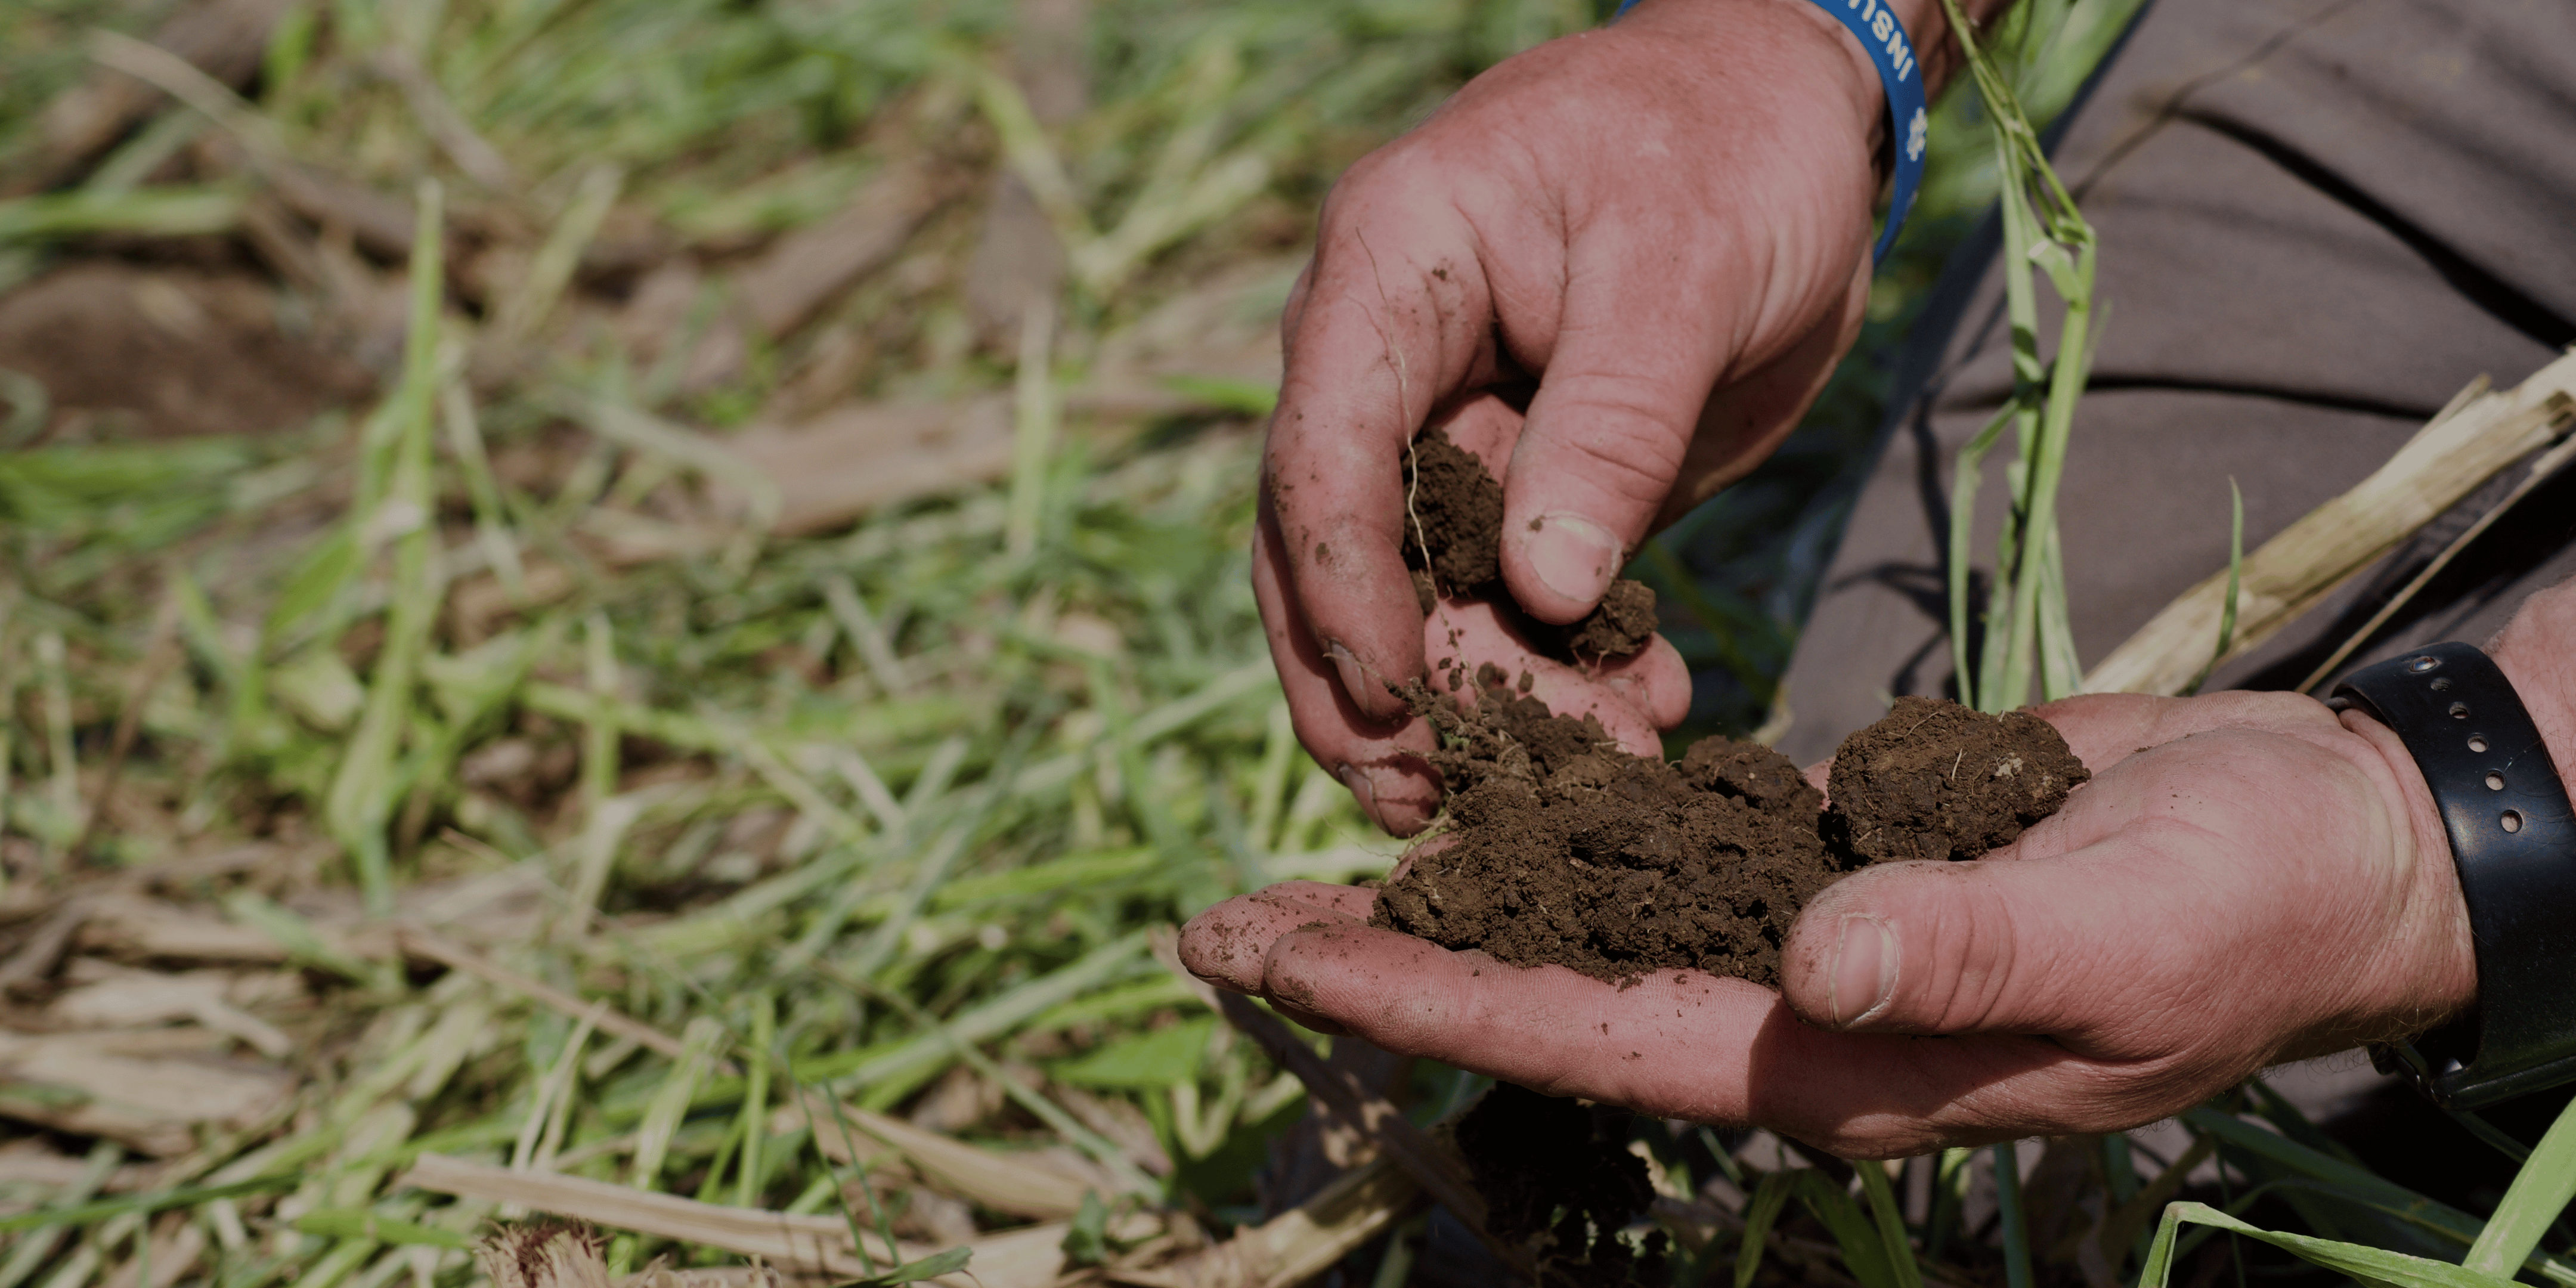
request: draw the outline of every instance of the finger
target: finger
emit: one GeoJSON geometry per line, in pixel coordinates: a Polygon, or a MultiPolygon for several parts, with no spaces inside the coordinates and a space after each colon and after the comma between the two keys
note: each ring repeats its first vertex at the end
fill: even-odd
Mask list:
{"type": "Polygon", "coordinates": [[[2155,1071],[2088,1060],[2036,1038],[2002,1037],[1931,1043],[1899,1036],[1826,1033],[1799,1022],[1774,993],[1743,980],[1666,969],[1617,986],[1555,966],[1519,968],[1396,933],[1355,925],[1291,930],[1272,943],[1262,989],[1277,1005],[1318,1017],[1394,1053],[1426,1056],[1549,1094],[1610,1102],[1652,1115],[1707,1123],[1768,1125],[1846,1157],[1886,1157],[2043,1131],[2099,1131],[2141,1122],[2190,1104],[2198,1088],[2160,1082],[2155,1071]]]}
{"type": "MultiPolygon", "coordinates": [[[[1658,634],[1639,653],[1602,662],[1593,670],[1597,680],[1641,713],[1657,731],[1678,727],[1689,715],[1692,698],[1692,682],[1688,666],[1674,646],[1658,634]]],[[[1659,739],[1647,750],[1630,749],[1640,754],[1661,755],[1659,739]]]]}
{"type": "Polygon", "coordinates": [[[1361,711],[1380,720],[1399,716],[1403,705],[1382,686],[1421,675],[1420,613],[1402,556],[1402,449],[1433,407],[1454,391],[1472,386],[1492,359],[1490,302],[1471,252],[1475,240],[1444,196],[1430,186],[1441,172],[1399,145],[1371,157],[1337,185],[1326,207],[1318,250],[1297,308],[1283,320],[1285,360],[1281,398],[1271,422],[1265,457],[1266,493],[1276,512],[1286,582],[1317,648],[1334,661],[1340,683],[1361,711]]]}
{"type": "Polygon", "coordinates": [[[2318,992],[2344,972],[2298,978],[2305,948],[2353,942],[2352,915],[2373,905],[2371,854],[2393,854],[2395,844],[2367,781],[2329,753],[2287,737],[2229,728],[2142,751],[2071,798],[2063,811],[1983,861],[1883,864],[1830,885],[1803,910],[1783,950],[1784,994],[1800,1016],[1829,1029],[1905,1033],[2050,1033],[2079,1053],[2115,1060],[2252,1045],[2293,1032],[2316,1019],[2318,992]],[[2310,868],[2357,853],[2366,860],[2332,876],[2310,868]],[[2294,783],[2297,790],[2245,793],[2245,783],[2294,783]],[[2240,969],[2263,972],[2263,987],[2246,989],[2240,969]]]}
{"type": "Polygon", "coordinates": [[[1402,880],[1410,871],[1415,861],[1443,851],[1456,845],[1459,837],[1453,831],[1445,831],[1419,842],[1407,848],[1389,872],[1386,879],[1390,883],[1402,880]]]}
{"type": "Polygon", "coordinates": [[[1224,901],[1193,917],[1183,929],[1177,951],[1184,966],[1202,981],[1248,995],[1261,991],[1263,964],[1271,944],[1281,935],[1320,920],[1365,924],[1377,893],[1367,888],[1294,880],[1224,901]]]}
{"type": "Polygon", "coordinates": [[[1538,698],[1553,714],[1575,718],[1594,715],[1613,738],[1634,754],[1661,756],[1660,729],[1676,726],[1687,715],[1690,698],[1690,673],[1676,650],[1658,635],[1634,656],[1571,665],[1548,656],[1523,630],[1510,610],[1488,603],[1441,600],[1425,623],[1426,648],[1456,664],[1433,668],[1433,690],[1453,693],[1461,708],[1473,708],[1490,665],[1511,693],[1538,698]]]}
{"type": "MultiPolygon", "coordinates": [[[[1578,245],[1570,258],[1563,316],[1505,478],[1503,570],[1514,600],[1539,620],[1563,625],[1588,613],[1615,579],[1670,493],[1699,415],[1726,356],[1729,329],[1704,317],[1708,297],[1691,288],[1701,276],[1661,254],[1638,255],[1629,240],[1604,238],[1578,245]]],[[[1655,245],[1655,216],[1639,211],[1630,236],[1655,245]]]]}
{"type": "Polygon", "coordinates": [[[1265,503],[1256,531],[1252,564],[1254,590],[1274,662],[1299,740],[1316,762],[1343,782],[1368,817],[1395,836],[1419,831],[1437,811],[1441,795],[1439,780],[1420,755],[1434,747],[1434,733],[1419,720],[1381,721],[1360,708],[1321,649],[1286,586],[1285,556],[1277,541],[1271,515],[1265,503]]]}

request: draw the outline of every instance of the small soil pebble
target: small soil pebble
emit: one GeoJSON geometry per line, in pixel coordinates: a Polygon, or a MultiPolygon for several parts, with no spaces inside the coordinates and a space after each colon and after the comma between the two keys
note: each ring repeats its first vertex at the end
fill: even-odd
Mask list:
{"type": "Polygon", "coordinates": [[[1388,882],[1375,903],[1371,922],[1457,949],[1475,948],[1513,965],[1556,964],[1624,986],[1658,969],[1696,969],[1777,986],[1781,940],[1806,900],[1841,873],[1817,832],[1822,797],[1784,756],[1755,745],[1711,737],[1694,745],[1678,765],[1633,755],[1617,747],[1596,722],[1552,715],[1541,701],[1489,686],[1470,715],[1416,687],[1408,691],[1416,711],[1439,729],[1444,747],[1430,756],[1450,791],[1448,844],[1416,855],[1403,876],[1388,882]]]}
{"type": "Polygon", "coordinates": [[[1832,762],[1828,784],[1832,805],[1823,825],[1829,844],[1854,863],[1971,859],[2016,840],[2026,828],[2056,812],[2072,788],[2091,776],[2053,726],[2023,710],[1991,716],[1939,698],[1902,697],[1885,718],[1845,739],[1832,762]]]}
{"type": "MultiPolygon", "coordinates": [[[[1499,565],[1504,490],[1480,460],[1436,427],[1417,438],[1408,449],[1405,466],[1409,535],[1404,551],[1420,605],[1427,614],[1438,597],[1510,604],[1499,565]]],[[[1655,593],[1641,582],[1616,579],[1592,614],[1567,626],[1552,626],[1522,617],[1517,624],[1541,649],[1563,660],[1628,656],[1650,643],[1657,625],[1655,593]]]]}
{"type": "Polygon", "coordinates": [[[1508,1083],[1496,1083],[1455,1126],[1455,1141],[1488,1208],[1487,1227],[1496,1237],[1528,1247],[1536,1254],[1543,1286],[1654,1285],[1668,1282],[1666,1236],[1658,1230],[1636,1239],[1623,1233],[1655,1199],[1647,1165],[1624,1146],[1624,1112],[1590,1110],[1574,1100],[1548,1097],[1508,1083]]]}

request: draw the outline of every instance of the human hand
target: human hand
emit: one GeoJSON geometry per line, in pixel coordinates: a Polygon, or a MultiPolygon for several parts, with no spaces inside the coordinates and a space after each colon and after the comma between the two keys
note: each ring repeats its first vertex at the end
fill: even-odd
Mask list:
{"type": "Polygon", "coordinates": [[[2267,1065],[2421,1031],[2474,1000],[2476,968],[2443,826],[2410,756],[2395,736],[2359,714],[2338,718],[2306,697],[2232,693],[2192,699],[2090,696],[2039,708],[2096,775],[2054,816],[1979,862],[1879,864],[1831,885],[1803,911],[1783,949],[1784,996],[1740,980],[1664,970],[1624,990],[1558,967],[1514,968],[1365,925],[1372,891],[1295,882],[1221,904],[1190,923],[1182,959],[1212,984],[1262,995],[1297,1018],[1537,1089],[1705,1122],[1760,1124],[1846,1157],[1890,1157],[2025,1135],[2114,1130],[2169,1116],[2267,1065]]]}
{"type": "MultiPolygon", "coordinates": [[[[1521,644],[1496,620],[1426,624],[1403,559],[1403,445],[1430,423],[1485,459],[1504,486],[1502,576],[1520,611],[1558,625],[1588,613],[1641,539],[1759,462],[1796,423],[1860,325],[1869,270],[1872,139],[1885,113],[1876,78],[1857,42],[1807,0],[1695,0],[1642,6],[1619,24],[1532,49],[1477,78],[1422,127],[1355,164],[1326,202],[1317,250],[1282,319],[1287,368],[1268,444],[1255,585],[1300,739],[1390,831],[1416,831],[1437,806],[1438,783],[1415,756],[1432,742],[1386,685],[1424,676],[1429,655],[1520,671],[1521,644]]],[[[1559,714],[1594,714],[1636,752],[1686,711],[1688,678],[1676,654],[1659,642],[1649,653],[1594,673],[1530,667],[1559,714]]]]}

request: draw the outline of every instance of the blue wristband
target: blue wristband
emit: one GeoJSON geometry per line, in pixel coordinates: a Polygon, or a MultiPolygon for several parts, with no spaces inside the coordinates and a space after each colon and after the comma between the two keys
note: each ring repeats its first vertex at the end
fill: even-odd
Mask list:
{"type": "MultiPolygon", "coordinates": [[[[1882,0],[1812,0],[1857,36],[1880,74],[1888,103],[1895,157],[1893,191],[1881,234],[1874,249],[1874,261],[1883,261],[1894,242],[1916,194],[1924,166],[1928,126],[1926,99],[1911,43],[1900,22],[1882,0]]],[[[1613,21],[1633,7],[1639,0],[1622,0],[1613,21]]]]}

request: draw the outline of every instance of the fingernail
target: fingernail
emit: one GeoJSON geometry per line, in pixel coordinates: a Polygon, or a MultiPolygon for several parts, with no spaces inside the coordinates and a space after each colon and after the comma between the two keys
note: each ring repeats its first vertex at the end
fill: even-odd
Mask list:
{"type": "Polygon", "coordinates": [[[1891,931],[1877,918],[1863,913],[1844,916],[1833,967],[1831,997],[1833,1023],[1839,1028],[1855,1028],[1873,1019],[1889,1003],[1895,987],[1898,950],[1891,931]]]}
{"type": "Polygon", "coordinates": [[[1523,548],[1538,579],[1549,589],[1570,600],[1589,604],[1598,600],[1616,576],[1624,562],[1621,541],[1605,527],[1579,515],[1553,511],[1535,520],[1523,548]]]}
{"type": "Polygon", "coordinates": [[[1346,763],[1337,766],[1336,775],[1353,794],[1365,814],[1373,821],[1378,820],[1376,793],[1373,781],[1365,771],[1346,763]]]}
{"type": "Polygon", "coordinates": [[[1356,657],[1338,640],[1328,641],[1326,652],[1336,666],[1344,691],[1356,700],[1361,700],[1368,692],[1369,677],[1356,657]]]}

